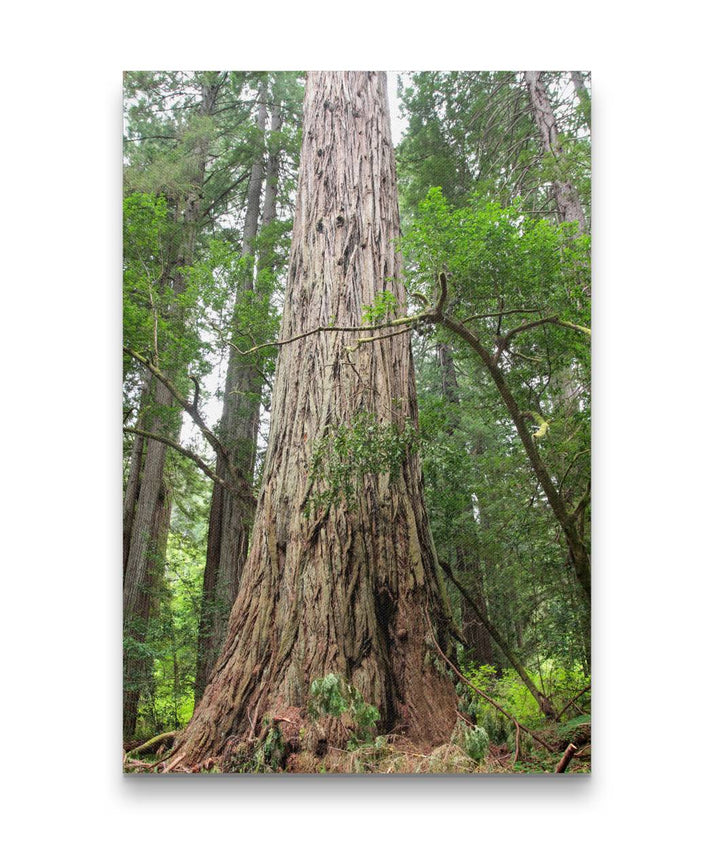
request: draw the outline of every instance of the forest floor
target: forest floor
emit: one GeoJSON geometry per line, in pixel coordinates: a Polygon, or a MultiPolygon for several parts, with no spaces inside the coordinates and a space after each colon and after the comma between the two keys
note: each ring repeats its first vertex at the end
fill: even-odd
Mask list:
{"type": "MultiPolygon", "coordinates": [[[[222,769],[211,760],[200,769],[191,771],[177,768],[172,772],[222,773],[229,772],[258,774],[267,773],[321,774],[459,774],[509,775],[554,774],[566,753],[567,743],[558,741],[556,733],[550,727],[542,736],[555,751],[551,752],[540,746],[528,747],[524,742],[514,745],[490,743],[481,762],[475,760],[458,745],[447,743],[435,748],[416,746],[401,737],[379,737],[373,742],[350,749],[332,747],[321,757],[307,751],[294,752],[277,759],[266,758],[260,746],[244,765],[233,770],[222,769]]],[[[138,746],[127,745],[123,761],[124,773],[141,774],[161,772],[163,759],[168,755],[169,745],[165,744],[158,754],[143,754],[142,758],[136,757],[138,746]]],[[[577,748],[563,772],[574,774],[589,774],[591,767],[590,742],[584,743],[577,748]]]]}

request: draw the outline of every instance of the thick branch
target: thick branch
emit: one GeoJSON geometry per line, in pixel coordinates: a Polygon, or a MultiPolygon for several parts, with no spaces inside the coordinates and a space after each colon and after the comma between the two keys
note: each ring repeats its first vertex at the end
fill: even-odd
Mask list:
{"type": "Polygon", "coordinates": [[[177,731],[172,731],[164,733],[155,736],[139,746],[131,750],[126,753],[126,759],[132,754],[140,754],[148,750],[162,741],[172,739],[180,732],[177,731]]]}
{"type": "Polygon", "coordinates": [[[533,469],[547,498],[549,504],[564,533],[578,581],[586,597],[591,599],[590,559],[583,541],[577,529],[576,522],[568,511],[539,453],[533,437],[527,427],[523,414],[505,379],[503,372],[492,355],[482,344],[476,335],[458,320],[450,316],[443,316],[438,320],[448,329],[460,336],[480,357],[490,374],[508,410],[533,469]]]}
{"type": "Polygon", "coordinates": [[[574,744],[570,743],[566,749],[560,761],[556,767],[555,772],[556,774],[564,773],[568,767],[572,759],[576,754],[578,750],[574,744]]]}

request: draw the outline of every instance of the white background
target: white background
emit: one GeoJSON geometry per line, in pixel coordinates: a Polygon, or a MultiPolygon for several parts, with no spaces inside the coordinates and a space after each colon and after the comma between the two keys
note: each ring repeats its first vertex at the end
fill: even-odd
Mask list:
{"type": "Polygon", "coordinates": [[[0,758],[4,783],[5,836],[11,853],[313,852],[423,853],[430,852],[559,853],[703,852],[712,839],[717,733],[716,640],[717,609],[717,431],[717,77],[712,63],[716,31],[707,3],[504,4],[446,2],[429,5],[372,2],[265,3],[252,12],[242,3],[128,2],[115,5],[71,1],[10,6],[4,11],[0,190],[2,398],[2,685],[0,758]],[[309,68],[579,68],[593,71],[594,173],[594,771],[591,777],[474,779],[131,777],[120,776],[120,637],[121,71],[125,68],[309,68]]]}

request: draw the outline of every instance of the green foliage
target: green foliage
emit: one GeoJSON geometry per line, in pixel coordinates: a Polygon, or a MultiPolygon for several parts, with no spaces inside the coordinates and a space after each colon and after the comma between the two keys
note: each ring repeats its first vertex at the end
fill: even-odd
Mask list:
{"type": "MultiPolygon", "coordinates": [[[[513,670],[507,669],[498,677],[496,667],[484,665],[479,667],[471,666],[464,670],[465,677],[477,688],[497,702],[509,715],[529,728],[543,728],[548,724],[527,687],[513,670]]],[[[457,685],[460,711],[483,727],[494,744],[501,744],[515,738],[515,731],[512,721],[498,711],[495,707],[460,681],[457,685]]],[[[556,710],[560,710],[590,681],[579,666],[569,669],[547,660],[538,672],[528,671],[535,685],[543,688],[544,693],[554,701],[556,710]]],[[[589,721],[589,717],[577,717],[561,727],[560,733],[569,728],[568,734],[575,728],[589,721]]]]}
{"type": "Polygon", "coordinates": [[[308,712],[312,719],[321,716],[340,716],[348,707],[347,693],[345,689],[346,685],[341,678],[332,672],[320,679],[316,679],[311,683],[308,707],[308,712]]]}
{"type": "MultiPolygon", "coordinates": [[[[428,282],[433,289],[439,273],[444,270],[449,272],[454,312],[458,317],[494,310],[496,301],[503,300],[505,309],[524,309],[531,317],[539,310],[568,313],[568,319],[589,326],[589,305],[578,311],[578,303],[589,280],[589,238],[577,236],[575,224],[555,224],[543,219],[535,220],[525,217],[517,205],[504,208],[477,195],[471,196],[466,206],[453,210],[438,187],[428,191],[402,241],[403,251],[412,263],[409,267],[409,287],[433,299],[432,293],[428,293],[428,282]]],[[[497,323],[496,318],[486,324],[492,330],[497,323]]]]}
{"type": "MultiPolygon", "coordinates": [[[[548,165],[541,148],[522,72],[504,71],[447,71],[443,72],[416,72],[402,77],[400,92],[403,107],[408,119],[408,129],[398,149],[398,172],[401,202],[406,209],[414,209],[430,187],[440,186],[452,206],[462,206],[474,192],[505,206],[518,199],[524,210],[545,211],[553,209],[547,177],[548,165]]],[[[584,203],[589,204],[589,134],[589,98],[582,100],[580,114],[573,107],[574,95],[566,72],[544,72],[544,79],[559,118],[563,150],[553,168],[574,182],[584,203]]]]}
{"type": "Polygon", "coordinates": [[[397,309],[397,299],[393,293],[386,291],[381,291],[375,297],[374,304],[363,306],[363,311],[362,318],[363,324],[375,324],[380,322],[393,315],[397,309]]]}
{"type": "MultiPolygon", "coordinates": [[[[197,653],[197,637],[205,559],[206,520],[209,508],[210,492],[208,484],[185,459],[175,458],[168,472],[176,498],[160,580],[153,588],[153,607],[141,653],[144,661],[150,663],[147,671],[141,673],[139,688],[141,695],[138,717],[138,734],[148,736],[182,727],[190,720],[194,706],[194,683],[197,653]]],[[[125,647],[138,645],[127,635],[125,647]]]]}
{"type": "Polygon", "coordinates": [[[562,725],[558,730],[563,737],[571,741],[576,737],[576,735],[583,732],[585,726],[589,725],[591,721],[591,716],[588,714],[582,714],[570,720],[562,725]]]}
{"type": "Polygon", "coordinates": [[[247,772],[258,772],[277,771],[280,767],[286,753],[286,749],[281,732],[277,726],[270,727],[266,737],[258,747],[253,757],[254,769],[247,770],[247,772]]]}
{"type": "MultiPolygon", "coordinates": [[[[430,520],[438,551],[471,593],[487,602],[491,619],[526,665],[553,657],[567,668],[588,660],[588,613],[569,568],[560,527],[540,488],[504,402],[477,356],[446,330],[439,329],[421,339],[416,358],[422,455],[430,520]]],[[[437,187],[419,205],[404,240],[410,288],[434,303],[438,271],[448,271],[448,310],[465,323],[490,354],[509,330],[544,317],[555,317],[589,326],[589,241],[571,226],[527,217],[516,204],[505,209],[472,193],[463,207],[454,208],[437,187]]],[[[527,425],[571,512],[587,490],[590,472],[590,351],[587,338],[575,330],[539,324],[517,334],[498,362],[506,383],[527,418],[527,425]]],[[[454,588],[449,592],[460,622],[462,602],[454,588]]]]}
{"type": "Polygon", "coordinates": [[[315,444],[311,461],[310,478],[316,486],[308,504],[307,514],[316,509],[344,501],[349,509],[356,507],[358,493],[365,476],[387,474],[392,481],[397,478],[408,455],[416,446],[417,432],[408,420],[401,429],[394,423],[382,424],[375,414],[361,410],[349,423],[329,426],[319,441],[315,444]]]}
{"type": "MultiPolygon", "coordinates": [[[[352,734],[348,742],[348,748],[352,749],[375,740],[375,725],[380,717],[378,709],[365,701],[361,693],[342,677],[330,673],[322,678],[313,680],[311,684],[307,708],[310,719],[317,719],[324,716],[339,717],[346,713],[350,719],[352,734]]],[[[380,743],[375,742],[379,749],[383,744],[379,737],[380,743]]]]}
{"type": "Polygon", "coordinates": [[[489,747],[490,739],[487,731],[481,726],[469,726],[463,720],[459,720],[451,738],[451,742],[459,746],[465,751],[468,756],[478,763],[484,762],[489,747]]]}

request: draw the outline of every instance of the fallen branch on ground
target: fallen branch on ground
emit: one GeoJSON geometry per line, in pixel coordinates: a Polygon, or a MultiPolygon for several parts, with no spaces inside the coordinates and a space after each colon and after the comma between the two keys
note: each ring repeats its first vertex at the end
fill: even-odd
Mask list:
{"type": "Polygon", "coordinates": [[[568,767],[572,759],[578,751],[576,746],[574,744],[570,743],[566,749],[562,757],[555,770],[556,774],[564,773],[568,767]]]}
{"type": "Polygon", "coordinates": [[[125,760],[128,760],[130,755],[137,753],[140,754],[148,749],[164,740],[173,738],[177,735],[178,731],[171,731],[155,736],[139,746],[134,748],[125,753],[125,760]]]}

